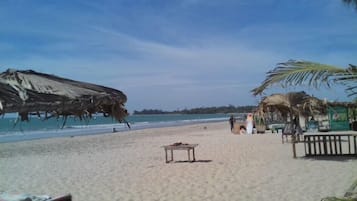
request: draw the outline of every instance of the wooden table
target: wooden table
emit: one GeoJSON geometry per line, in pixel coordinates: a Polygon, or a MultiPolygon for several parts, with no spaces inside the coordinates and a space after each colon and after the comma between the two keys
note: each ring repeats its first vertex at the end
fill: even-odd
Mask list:
{"type": "Polygon", "coordinates": [[[195,147],[199,145],[197,144],[176,144],[178,145],[172,144],[174,145],[169,145],[163,146],[165,151],[165,155],[166,163],[172,162],[174,160],[173,157],[173,150],[187,150],[188,154],[188,161],[193,162],[196,160],[195,157],[195,147]],[[171,154],[171,160],[168,160],[168,156],[167,151],[170,150],[171,154]],[[192,154],[193,158],[191,161],[190,156],[190,150],[192,150],[192,154]]]}

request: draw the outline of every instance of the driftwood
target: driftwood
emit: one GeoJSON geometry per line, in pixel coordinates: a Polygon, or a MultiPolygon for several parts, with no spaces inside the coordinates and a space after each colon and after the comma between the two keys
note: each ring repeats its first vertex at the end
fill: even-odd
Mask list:
{"type": "Polygon", "coordinates": [[[76,116],[82,119],[87,118],[91,118],[93,114],[101,113],[105,116],[110,116],[121,122],[125,121],[124,117],[128,115],[127,111],[124,106],[127,99],[126,95],[122,92],[118,90],[98,85],[63,78],[52,75],[37,72],[30,70],[23,71],[11,70],[10,69],[0,74],[0,114],[11,113],[18,113],[22,121],[28,120],[30,115],[35,115],[46,119],[54,117],[59,117],[76,116]]]}

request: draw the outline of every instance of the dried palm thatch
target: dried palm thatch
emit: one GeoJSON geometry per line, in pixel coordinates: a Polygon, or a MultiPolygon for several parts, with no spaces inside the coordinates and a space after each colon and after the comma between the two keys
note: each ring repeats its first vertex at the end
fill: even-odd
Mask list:
{"type": "Polygon", "coordinates": [[[52,75],[37,72],[30,70],[21,71],[8,69],[8,70],[0,74],[0,114],[11,113],[17,112],[23,121],[29,119],[29,115],[44,115],[45,119],[53,117],[61,117],[75,116],[81,119],[89,117],[96,113],[101,113],[105,116],[110,116],[121,122],[126,122],[124,118],[128,115],[127,111],[124,106],[127,99],[126,95],[122,92],[118,90],[106,87],[88,83],[71,80],[52,75]]]}
{"type": "Polygon", "coordinates": [[[291,116],[289,117],[302,115],[304,116],[308,116],[316,114],[325,114],[327,111],[327,106],[325,102],[321,100],[314,97],[310,96],[304,92],[293,92],[285,94],[274,94],[263,98],[258,107],[257,113],[261,115],[267,112],[272,111],[279,111],[282,115],[286,117],[289,115],[291,116]]]}

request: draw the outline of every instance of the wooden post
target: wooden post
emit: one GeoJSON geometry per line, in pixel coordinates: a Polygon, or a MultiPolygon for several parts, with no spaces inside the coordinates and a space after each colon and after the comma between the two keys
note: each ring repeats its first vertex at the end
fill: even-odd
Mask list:
{"type": "Polygon", "coordinates": [[[322,140],[319,138],[322,136],[317,136],[318,140],[319,154],[320,155],[322,155],[321,144],[322,140]]]}
{"type": "Polygon", "coordinates": [[[188,161],[190,161],[190,149],[187,149],[188,155],[188,161]]]}
{"type": "Polygon", "coordinates": [[[352,136],[348,136],[348,151],[350,155],[351,153],[351,148],[350,137],[352,136]]]}
{"type": "Polygon", "coordinates": [[[193,150],[193,161],[196,161],[195,156],[195,149],[194,146],[192,152],[193,150]]]}
{"type": "Polygon", "coordinates": [[[356,136],[353,136],[353,143],[355,150],[355,154],[357,154],[357,147],[356,140],[356,136]]]}
{"type": "Polygon", "coordinates": [[[311,139],[310,141],[311,137],[312,136],[306,136],[308,137],[307,140],[308,138],[307,144],[308,142],[308,154],[311,155],[312,155],[311,146],[311,139]]]}
{"type": "Polygon", "coordinates": [[[306,148],[307,150],[306,146],[307,136],[304,136],[304,144],[305,156],[307,155],[307,151],[306,148]]]}
{"type": "Polygon", "coordinates": [[[332,146],[331,136],[328,136],[329,140],[330,154],[333,155],[333,151],[332,146]]]}
{"type": "Polygon", "coordinates": [[[167,149],[165,147],[165,158],[167,164],[168,162],[167,149]]]}
{"type": "Polygon", "coordinates": [[[324,154],[322,155],[328,155],[327,143],[326,136],[323,136],[323,142],[324,154]]]}
{"type": "Polygon", "coordinates": [[[335,152],[334,153],[336,156],[338,154],[337,149],[337,145],[336,136],[335,135],[333,136],[334,148],[335,152]]]}
{"type": "Polygon", "coordinates": [[[341,136],[338,136],[339,144],[339,150],[341,155],[343,155],[342,149],[341,136]]]}
{"type": "Polygon", "coordinates": [[[293,154],[293,158],[297,158],[296,155],[296,146],[295,142],[296,144],[295,135],[292,135],[292,142],[293,154]]]}
{"type": "Polygon", "coordinates": [[[316,149],[316,136],[314,136],[312,137],[313,141],[314,153],[315,156],[317,154],[316,149]]]}
{"type": "Polygon", "coordinates": [[[173,149],[171,149],[171,161],[173,161],[174,160],[173,155],[173,149]]]}

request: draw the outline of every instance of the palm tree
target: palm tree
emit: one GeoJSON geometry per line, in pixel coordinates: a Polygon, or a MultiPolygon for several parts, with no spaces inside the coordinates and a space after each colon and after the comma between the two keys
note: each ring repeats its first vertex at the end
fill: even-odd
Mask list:
{"type": "MultiPolygon", "coordinates": [[[[266,78],[262,84],[258,87],[252,90],[252,93],[255,95],[261,94],[264,90],[272,85],[277,83],[281,83],[283,87],[289,86],[293,86],[306,84],[318,88],[322,84],[326,84],[329,88],[331,83],[338,83],[342,84],[347,85],[346,89],[349,93],[349,96],[356,96],[355,100],[357,103],[357,92],[354,90],[357,90],[357,66],[350,64],[348,68],[346,69],[324,64],[320,64],[315,62],[290,60],[287,62],[277,64],[277,67],[271,71],[268,72],[266,78]]],[[[343,3],[350,6],[354,6],[357,12],[357,0],[342,0],[343,3]]]]}
{"type": "Polygon", "coordinates": [[[346,86],[346,91],[348,92],[348,96],[357,96],[357,66],[349,64],[349,68],[345,69],[329,65],[306,61],[301,61],[289,60],[289,61],[282,63],[277,64],[275,68],[267,73],[267,77],[260,86],[252,90],[253,95],[257,95],[262,94],[264,90],[275,84],[280,84],[284,87],[300,85],[306,85],[318,88],[322,85],[329,87],[333,84],[341,84],[346,86]]]}
{"type": "Polygon", "coordinates": [[[357,0],[342,0],[345,4],[354,6],[357,11],[357,0]]]}

